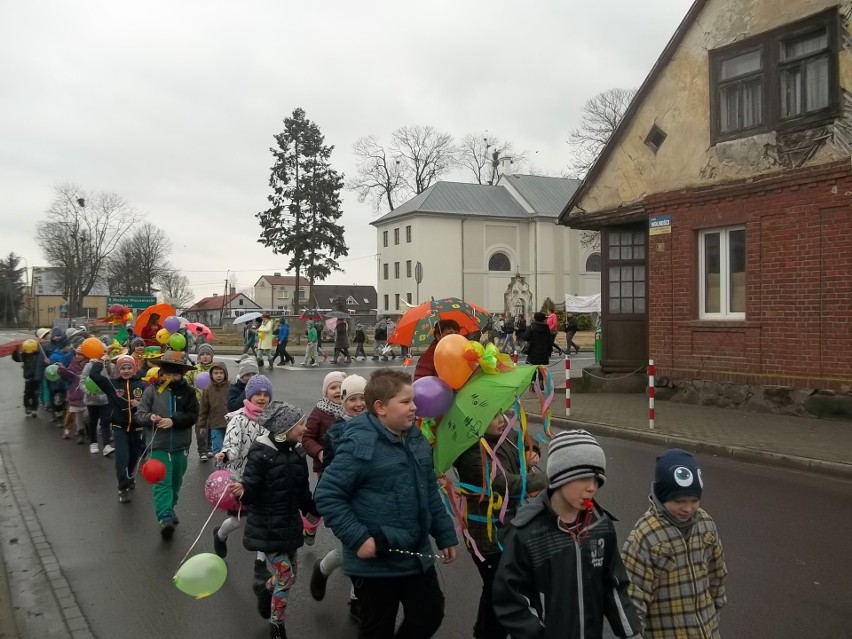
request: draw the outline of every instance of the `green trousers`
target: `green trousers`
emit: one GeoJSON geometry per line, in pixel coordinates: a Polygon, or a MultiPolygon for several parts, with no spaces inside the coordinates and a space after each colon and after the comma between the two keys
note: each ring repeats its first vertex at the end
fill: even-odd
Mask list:
{"type": "Polygon", "coordinates": [[[177,503],[182,481],[187,468],[188,458],[188,450],[170,452],[159,450],[152,450],[151,457],[162,462],[166,468],[166,477],[160,482],[153,485],[153,501],[156,515],[159,521],[174,518],[174,509],[177,503]]]}

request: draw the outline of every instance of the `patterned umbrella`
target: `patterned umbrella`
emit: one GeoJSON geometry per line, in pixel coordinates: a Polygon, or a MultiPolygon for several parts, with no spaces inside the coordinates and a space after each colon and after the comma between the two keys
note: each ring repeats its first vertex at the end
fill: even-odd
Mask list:
{"type": "Polygon", "coordinates": [[[484,323],[486,319],[490,316],[486,310],[456,298],[451,297],[436,300],[432,299],[408,310],[397,324],[393,333],[389,338],[389,342],[394,344],[416,346],[424,346],[431,342],[434,328],[439,321],[447,319],[454,320],[459,324],[461,334],[475,333],[480,330],[480,322],[484,323]]]}

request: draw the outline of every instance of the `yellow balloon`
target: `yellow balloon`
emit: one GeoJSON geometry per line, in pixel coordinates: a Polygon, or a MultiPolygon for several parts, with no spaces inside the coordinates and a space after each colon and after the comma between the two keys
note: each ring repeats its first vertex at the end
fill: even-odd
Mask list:
{"type": "Polygon", "coordinates": [[[159,344],[164,345],[170,340],[171,334],[167,329],[163,328],[156,333],[155,339],[159,344]]]}

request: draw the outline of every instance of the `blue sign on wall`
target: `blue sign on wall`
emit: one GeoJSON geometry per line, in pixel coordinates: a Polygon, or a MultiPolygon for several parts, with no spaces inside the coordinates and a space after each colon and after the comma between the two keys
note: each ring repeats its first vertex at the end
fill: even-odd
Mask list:
{"type": "Polygon", "coordinates": [[[671,233],[672,227],[672,217],[669,215],[661,215],[649,218],[649,235],[667,234],[671,233]]]}

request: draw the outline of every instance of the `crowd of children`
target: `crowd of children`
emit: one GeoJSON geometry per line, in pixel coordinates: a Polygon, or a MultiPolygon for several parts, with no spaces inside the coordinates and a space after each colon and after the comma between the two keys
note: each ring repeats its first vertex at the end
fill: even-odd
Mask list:
{"type": "MultiPolygon", "coordinates": [[[[34,416],[41,402],[60,423],[65,438],[90,443],[92,452],[114,457],[119,503],[129,503],[143,457],[160,461],[166,477],[153,485],[153,504],[162,538],[170,539],[179,521],[176,509],[194,433],[201,462],[211,457],[233,474],[229,489],[240,505],[213,532],[214,552],[225,558],[229,535],[244,525],[243,546],[255,554],[255,590],[259,613],[269,622],[271,637],[284,638],[288,595],[296,580],[297,550],[312,541],[323,520],[335,537],[334,548],[313,565],[309,590],[316,601],[324,598],[327,580],[339,567],[351,579],[350,608],[362,638],[432,637],[441,625],[445,605],[434,561],[454,562],[459,541],[455,525],[440,496],[429,443],[415,424],[416,407],[410,374],[400,370],[378,369],[368,379],[334,370],[323,378],[322,395],[310,414],[275,398],[271,380],[260,374],[253,356],[238,361],[236,380],[229,386],[228,370],[207,343],[200,346],[196,365],[182,352],[167,350],[154,358],[145,357],[146,344],[130,340],[129,352],[87,361],[76,336],[43,329],[12,355],[24,368],[24,414],[34,416]],[[55,362],[64,392],[50,389],[44,373],[55,362]],[[313,496],[310,490],[308,456],[319,479],[313,496]],[[193,384],[203,372],[210,376],[202,390],[193,384]],[[397,628],[398,607],[403,606],[403,620],[397,628]]],[[[508,499],[498,519],[481,492],[468,490],[464,541],[484,583],[472,633],[476,639],[602,637],[605,618],[617,636],[658,639],[719,638],[719,613],[726,603],[724,555],[716,524],[700,505],[705,481],[697,461],[689,452],[671,448],[657,458],[647,510],[619,549],[612,517],[596,498],[606,481],[607,457],[593,436],[582,430],[561,431],[549,443],[544,471],[540,467],[538,448],[517,449],[517,437],[505,435],[511,416],[498,411],[478,442],[454,462],[461,486],[480,486],[486,460],[479,447],[491,450],[500,469],[489,489],[508,499]]]]}

